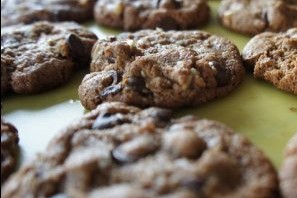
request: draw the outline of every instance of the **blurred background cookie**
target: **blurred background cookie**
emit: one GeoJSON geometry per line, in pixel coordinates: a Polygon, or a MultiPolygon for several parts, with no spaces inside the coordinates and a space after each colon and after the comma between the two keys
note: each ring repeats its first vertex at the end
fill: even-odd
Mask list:
{"type": "Polygon", "coordinates": [[[10,25],[21,23],[29,24],[38,21],[74,21],[81,22],[89,20],[93,18],[93,8],[96,0],[20,0],[1,0],[1,26],[5,26],[10,25]]]}
{"type": "Polygon", "coordinates": [[[218,10],[218,18],[221,24],[229,29],[239,32],[244,34],[253,35],[266,31],[272,31],[274,32],[285,31],[290,28],[297,27],[297,0],[222,0],[220,6],[218,10]]]}
{"type": "Polygon", "coordinates": [[[210,14],[210,10],[205,0],[135,0],[99,0],[96,5],[94,12],[97,23],[105,26],[132,31],[140,29],[154,29],[159,27],[165,30],[172,30],[196,28],[204,24],[209,20],[210,14]]]}

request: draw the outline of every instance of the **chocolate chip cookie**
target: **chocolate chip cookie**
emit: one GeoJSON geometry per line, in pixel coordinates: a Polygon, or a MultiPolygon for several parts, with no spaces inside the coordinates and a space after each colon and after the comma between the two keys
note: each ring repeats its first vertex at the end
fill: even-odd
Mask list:
{"type": "Polygon", "coordinates": [[[17,158],[18,144],[19,139],[18,136],[18,132],[16,128],[11,124],[6,122],[1,118],[1,184],[7,179],[10,174],[14,171],[17,161],[16,156],[17,158]]]}
{"type": "Polygon", "coordinates": [[[295,133],[294,137],[290,140],[286,148],[285,153],[285,158],[282,167],[280,171],[280,177],[281,187],[282,193],[284,198],[292,198],[297,197],[297,193],[296,189],[297,183],[297,133],[295,133]]]}
{"type": "Polygon", "coordinates": [[[285,32],[279,33],[274,33],[268,32],[260,34],[251,39],[247,44],[243,50],[243,58],[247,67],[252,69],[255,77],[263,79],[271,83],[278,88],[292,93],[297,95],[297,28],[292,28],[285,32]]]}
{"type": "Polygon", "coordinates": [[[27,24],[32,23],[38,21],[74,21],[80,22],[92,19],[93,15],[93,8],[96,0],[20,0],[1,0],[1,26],[14,25],[14,24],[23,23],[27,24]]]}
{"type": "Polygon", "coordinates": [[[195,28],[204,24],[208,21],[210,13],[209,8],[205,0],[101,0],[97,2],[94,10],[96,23],[107,26],[132,31],[142,29],[154,29],[157,27],[167,30],[171,30],[195,28]]]}
{"type": "Polygon", "coordinates": [[[255,35],[262,32],[267,31],[279,32],[280,31],[285,31],[290,28],[297,27],[297,0],[222,0],[218,12],[219,17],[218,18],[222,25],[230,29],[244,34],[255,35]]]}
{"type": "Polygon", "coordinates": [[[93,109],[100,103],[104,101],[120,101],[142,107],[155,106],[174,108],[195,105],[226,95],[232,91],[241,81],[244,75],[244,70],[238,50],[233,44],[226,39],[204,32],[198,31],[170,31],[166,32],[161,30],[143,30],[135,33],[124,33],[118,36],[99,41],[95,44],[92,52],[91,71],[83,80],[79,88],[79,95],[83,105],[88,109],[93,109]]]}
{"type": "Polygon", "coordinates": [[[189,116],[176,119],[172,118],[171,111],[154,107],[143,110],[120,103],[103,103],[96,109],[85,115],[82,119],[70,126],[51,142],[46,151],[30,164],[23,167],[10,179],[2,189],[2,197],[47,197],[51,196],[82,197],[164,197],[237,197],[270,198],[277,197],[278,191],[278,184],[276,172],[267,158],[243,136],[235,133],[227,127],[217,122],[189,116]]]}
{"type": "Polygon", "coordinates": [[[91,49],[97,39],[96,35],[75,23],[65,22],[61,23],[38,22],[28,25],[19,25],[7,27],[1,29],[1,93],[3,94],[11,90],[17,93],[29,94],[44,91],[62,84],[66,82],[71,75],[72,71],[76,68],[89,66],[91,49]]]}

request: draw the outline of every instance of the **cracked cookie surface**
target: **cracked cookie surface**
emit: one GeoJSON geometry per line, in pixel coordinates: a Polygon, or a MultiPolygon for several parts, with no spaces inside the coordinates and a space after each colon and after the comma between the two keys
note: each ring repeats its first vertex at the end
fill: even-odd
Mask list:
{"type": "Polygon", "coordinates": [[[282,192],[283,197],[286,198],[290,198],[297,197],[296,187],[297,185],[297,133],[295,133],[295,134],[291,139],[288,144],[285,150],[285,156],[284,161],[282,167],[280,171],[280,184],[282,192]]]}
{"type": "Polygon", "coordinates": [[[5,27],[1,29],[1,94],[11,91],[18,93],[30,94],[44,91],[62,84],[66,82],[70,78],[72,71],[76,68],[89,66],[91,50],[93,45],[97,39],[96,35],[75,23],[65,22],[61,23],[38,22],[28,25],[20,25],[5,27]]]}
{"type": "Polygon", "coordinates": [[[17,158],[18,146],[18,141],[19,141],[17,129],[11,124],[6,122],[1,118],[1,186],[10,175],[15,169],[15,168],[17,161],[16,156],[17,158]]]}
{"type": "Polygon", "coordinates": [[[244,75],[244,70],[238,50],[235,45],[230,42],[226,39],[203,32],[197,31],[173,31],[165,32],[161,30],[144,30],[134,33],[124,33],[117,37],[111,37],[108,39],[100,40],[95,44],[92,52],[91,73],[85,76],[79,88],[79,96],[82,103],[86,108],[91,109],[95,108],[98,104],[104,101],[121,101],[130,104],[143,107],[150,106],[156,106],[174,108],[197,105],[228,94],[240,83],[244,75]]]}
{"type": "Polygon", "coordinates": [[[278,189],[277,175],[268,159],[244,137],[235,133],[229,128],[215,121],[200,119],[190,116],[173,119],[169,110],[152,107],[144,110],[116,102],[102,104],[79,120],[68,127],[52,140],[45,152],[38,156],[36,160],[21,168],[2,188],[2,197],[47,197],[51,196],[82,197],[146,197],[150,198],[157,197],[167,198],[172,197],[178,198],[191,197],[239,197],[270,198],[277,197],[278,189]]]}
{"type": "Polygon", "coordinates": [[[187,29],[196,28],[206,23],[209,19],[210,10],[205,0],[101,0],[97,2],[94,10],[97,23],[111,27],[132,31],[140,29],[154,29],[157,27],[167,30],[187,29]]]}
{"type": "Polygon", "coordinates": [[[279,89],[296,94],[297,94],[297,32],[297,28],[292,28],[285,32],[278,33],[274,33],[268,32],[260,34],[251,39],[243,49],[243,59],[245,64],[248,68],[252,68],[254,76],[265,80],[271,83],[279,89]]]}
{"type": "Polygon", "coordinates": [[[297,1],[293,0],[222,0],[218,12],[218,18],[222,25],[230,29],[244,34],[255,35],[265,31],[272,31],[274,32],[285,31],[290,28],[297,27],[297,1]]]}
{"type": "Polygon", "coordinates": [[[27,24],[32,23],[38,21],[51,21],[55,22],[60,21],[75,21],[80,22],[92,19],[93,8],[96,0],[20,0],[1,0],[1,26],[6,26],[21,23],[27,24]]]}

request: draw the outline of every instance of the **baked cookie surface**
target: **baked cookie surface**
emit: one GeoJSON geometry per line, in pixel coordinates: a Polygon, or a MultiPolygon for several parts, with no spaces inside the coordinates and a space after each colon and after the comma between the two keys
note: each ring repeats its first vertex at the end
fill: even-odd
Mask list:
{"type": "Polygon", "coordinates": [[[96,0],[20,0],[1,0],[1,26],[13,25],[20,23],[29,24],[38,21],[51,21],[55,22],[60,21],[75,21],[80,22],[92,19],[93,15],[93,8],[96,0]]]}
{"type": "Polygon", "coordinates": [[[285,31],[290,28],[297,27],[297,1],[293,0],[222,0],[218,12],[218,18],[222,25],[230,29],[244,34],[255,35],[262,32],[267,31],[279,32],[280,31],[285,31]]]}
{"type": "Polygon", "coordinates": [[[282,167],[280,171],[280,184],[282,192],[283,197],[286,198],[290,198],[297,197],[296,187],[297,185],[297,133],[295,133],[294,137],[290,140],[286,148],[285,153],[285,158],[282,167]]]}
{"type": "Polygon", "coordinates": [[[1,184],[7,179],[14,170],[17,162],[17,158],[16,160],[18,149],[18,141],[19,141],[17,129],[11,124],[6,122],[1,118],[1,184]]]}
{"type": "Polygon", "coordinates": [[[93,109],[100,103],[104,101],[120,101],[142,107],[151,106],[155,106],[175,108],[196,105],[228,94],[240,83],[244,75],[244,70],[238,50],[233,44],[226,39],[203,32],[197,31],[173,31],[165,32],[161,30],[145,30],[135,33],[125,33],[120,35],[116,38],[111,36],[109,39],[99,41],[95,44],[92,52],[91,73],[85,76],[79,88],[79,96],[82,103],[87,109],[93,109]]]}
{"type": "Polygon", "coordinates": [[[163,28],[165,30],[170,30],[185,29],[196,28],[204,24],[209,20],[210,10],[205,0],[101,0],[97,2],[94,10],[97,23],[111,27],[132,31],[140,29],[154,29],[157,27],[163,28]]]}
{"type": "Polygon", "coordinates": [[[257,35],[248,42],[244,48],[242,56],[245,63],[248,68],[252,68],[255,77],[263,79],[271,83],[278,88],[292,93],[297,95],[297,32],[297,28],[292,28],[285,32],[279,33],[274,33],[268,32],[257,35]]]}
{"type": "Polygon", "coordinates": [[[56,195],[71,197],[183,197],[254,197],[269,198],[276,197],[278,190],[277,176],[271,164],[263,154],[245,138],[223,125],[213,121],[201,119],[190,116],[177,119],[171,119],[171,111],[154,107],[143,110],[120,103],[103,103],[96,109],[85,115],[82,119],[65,129],[59,136],[52,140],[45,152],[29,164],[23,167],[11,177],[2,189],[2,197],[46,197],[56,195]]]}
{"type": "Polygon", "coordinates": [[[28,25],[19,25],[1,28],[1,95],[11,90],[14,92],[27,94],[41,92],[65,83],[71,75],[72,71],[76,68],[89,66],[91,48],[97,39],[96,35],[75,23],[71,23],[65,22],[61,23],[38,22],[28,25]]]}

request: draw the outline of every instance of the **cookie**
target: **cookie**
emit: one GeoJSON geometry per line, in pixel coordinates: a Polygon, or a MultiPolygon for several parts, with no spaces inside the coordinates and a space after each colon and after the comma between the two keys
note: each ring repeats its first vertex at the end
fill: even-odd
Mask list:
{"type": "Polygon", "coordinates": [[[17,158],[18,146],[18,141],[19,141],[17,129],[11,124],[6,122],[1,118],[1,185],[15,169],[15,168],[17,161],[16,156],[17,158]]]}
{"type": "Polygon", "coordinates": [[[93,8],[96,0],[21,0],[2,0],[1,3],[1,26],[5,26],[12,25],[20,23],[29,24],[38,21],[50,21],[54,22],[61,21],[74,21],[81,22],[89,20],[93,18],[93,8]]]}
{"type": "Polygon", "coordinates": [[[251,39],[243,49],[243,59],[245,63],[247,68],[253,70],[254,77],[263,79],[271,83],[279,89],[296,94],[297,94],[297,32],[297,28],[292,28],[285,32],[280,33],[276,33],[268,32],[260,34],[251,39]]]}
{"type": "Polygon", "coordinates": [[[167,30],[187,29],[196,28],[204,24],[209,20],[210,14],[210,10],[205,0],[135,0],[101,0],[96,3],[94,11],[95,15],[95,19],[98,24],[104,25],[109,27],[118,28],[131,31],[142,29],[154,29],[157,27],[167,30]]]}
{"type": "Polygon", "coordinates": [[[285,158],[282,167],[280,171],[280,184],[282,192],[284,198],[293,198],[297,197],[297,193],[296,189],[297,183],[297,133],[295,133],[294,137],[290,140],[286,148],[285,153],[285,158]]]}
{"type": "Polygon", "coordinates": [[[240,33],[251,35],[255,35],[265,31],[269,31],[276,32],[285,31],[290,28],[297,27],[297,0],[222,0],[218,12],[218,18],[221,24],[227,28],[240,33]]]}
{"type": "Polygon", "coordinates": [[[91,48],[97,39],[96,35],[75,23],[65,22],[59,23],[42,22],[38,22],[28,25],[19,25],[1,28],[1,94],[11,91],[18,93],[29,94],[44,91],[62,84],[66,82],[70,78],[71,74],[75,68],[85,67],[89,67],[91,48]]]}
{"type": "Polygon", "coordinates": [[[231,92],[241,81],[244,75],[244,68],[242,64],[240,55],[236,46],[226,39],[205,32],[197,31],[170,31],[166,32],[161,30],[144,30],[134,33],[123,33],[116,38],[112,37],[104,40],[100,40],[95,44],[92,52],[91,73],[85,76],[79,88],[79,96],[82,103],[87,109],[93,109],[100,103],[104,101],[121,101],[130,104],[143,107],[152,106],[175,108],[186,106],[191,106],[203,103],[218,97],[224,96],[231,92]]]}
{"type": "Polygon", "coordinates": [[[267,158],[243,136],[235,133],[229,128],[217,122],[189,116],[176,119],[172,118],[171,111],[154,107],[143,110],[120,103],[103,103],[95,110],[87,114],[80,120],[67,128],[52,141],[43,154],[39,155],[37,159],[19,170],[6,184],[2,189],[2,197],[47,197],[51,196],[82,197],[180,197],[235,197],[272,198],[278,195],[278,184],[276,172],[267,158]]]}

